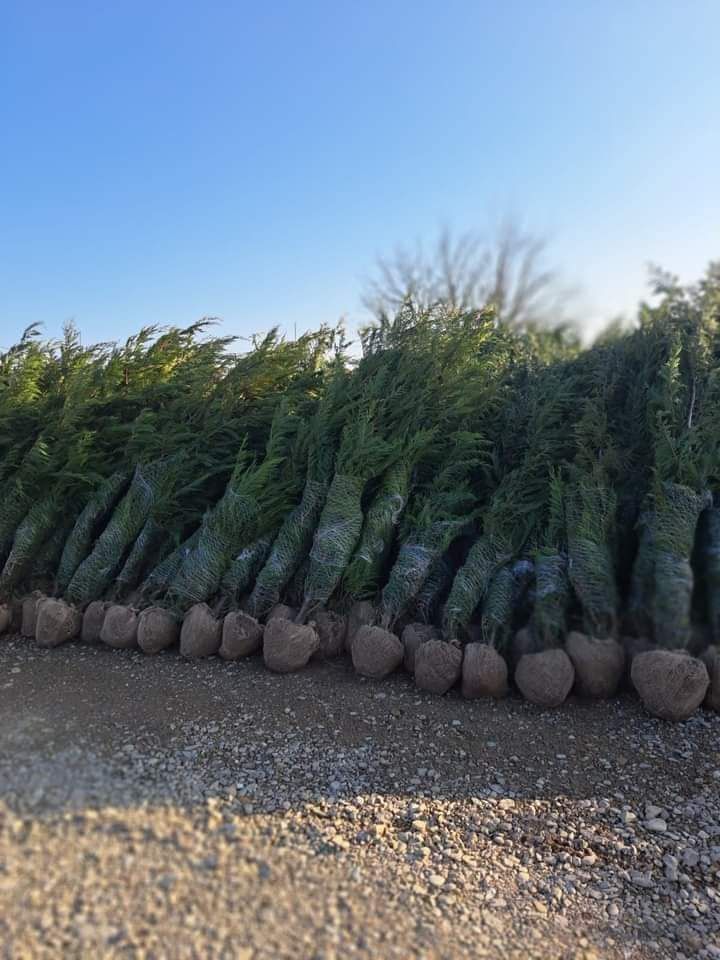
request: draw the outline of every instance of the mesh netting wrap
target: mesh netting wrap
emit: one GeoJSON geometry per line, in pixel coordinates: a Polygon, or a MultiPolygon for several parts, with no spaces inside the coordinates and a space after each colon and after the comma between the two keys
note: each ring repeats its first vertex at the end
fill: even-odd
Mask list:
{"type": "Polygon", "coordinates": [[[318,524],[327,492],[327,484],[307,479],[301,500],[284,521],[273,544],[269,555],[258,575],[248,602],[248,612],[258,619],[263,619],[272,608],[280,601],[282,593],[310,550],[314,531],[318,524]]]}
{"type": "Polygon", "coordinates": [[[309,556],[306,556],[291,578],[284,592],[284,596],[280,597],[279,602],[283,602],[293,607],[298,609],[302,606],[304,599],[304,586],[310,562],[309,556]]]}
{"type": "Polygon", "coordinates": [[[484,641],[494,647],[503,647],[511,631],[512,626],[515,579],[511,565],[504,565],[494,574],[490,582],[482,605],[481,626],[484,641]]]}
{"type": "Polygon", "coordinates": [[[465,524],[464,520],[437,521],[429,527],[418,531],[401,545],[397,558],[391,569],[387,583],[382,591],[381,606],[381,625],[386,629],[393,626],[396,621],[408,608],[418,594],[428,578],[433,565],[437,561],[460,532],[465,524]]]}
{"type": "Polygon", "coordinates": [[[714,644],[720,643],[720,509],[713,508],[705,511],[704,516],[704,525],[700,556],[703,576],[705,581],[706,601],[706,610],[714,644]]]}
{"type": "Polygon", "coordinates": [[[158,558],[167,539],[166,529],[149,517],[138,535],[121,569],[116,578],[116,596],[122,596],[140,584],[146,571],[154,565],[158,558]]]}
{"type": "Polygon", "coordinates": [[[628,616],[632,627],[638,635],[650,638],[652,634],[652,626],[655,567],[655,546],[654,529],[655,519],[653,511],[646,511],[641,514],[639,522],[639,535],[638,546],[632,568],[628,601],[628,616]]]}
{"type": "Polygon", "coordinates": [[[41,547],[33,562],[30,573],[33,578],[49,578],[55,574],[66,540],[73,527],[74,519],[70,518],[64,523],[56,523],[50,536],[41,547]]]}
{"type": "Polygon", "coordinates": [[[258,520],[259,506],[255,499],[228,488],[214,508],[205,514],[197,542],[185,558],[168,591],[168,600],[183,611],[194,604],[206,602],[218,591],[221,580],[239,546],[253,534],[258,520]]]}
{"type": "Polygon", "coordinates": [[[148,599],[159,596],[167,591],[171,583],[181,569],[183,562],[198,542],[200,530],[198,529],[182,543],[168,554],[164,559],[157,564],[144,581],[142,587],[142,595],[148,599]]]}
{"type": "Polygon", "coordinates": [[[154,504],[168,467],[167,461],[155,461],[150,464],[136,467],[130,486],[113,513],[105,528],[97,540],[92,551],[78,567],[67,588],[66,595],[71,602],[82,606],[95,599],[100,599],[110,585],[126,551],[138,536],[154,504]]]}
{"type": "Polygon", "coordinates": [[[46,498],[33,505],[17,529],[10,552],[0,575],[0,599],[7,599],[13,588],[19,584],[31,568],[38,552],[50,536],[58,521],[58,504],[54,498],[46,498]]]}
{"type": "Polygon", "coordinates": [[[690,638],[691,622],[691,602],[693,586],[693,575],[690,563],[687,558],[664,552],[655,555],[655,589],[653,599],[654,640],[658,646],[666,648],[681,648],[686,646],[690,638]]]}
{"type": "Polygon", "coordinates": [[[240,551],[232,561],[222,578],[220,588],[223,595],[232,604],[237,604],[240,598],[249,588],[268,557],[272,542],[272,535],[269,534],[259,538],[240,551]]]}
{"type": "Polygon", "coordinates": [[[518,559],[514,563],[503,566],[493,575],[482,605],[481,628],[485,642],[498,649],[503,649],[511,636],[518,603],[525,593],[534,575],[534,564],[526,559],[518,559]]]}
{"type": "Polygon", "coordinates": [[[494,538],[486,536],[477,539],[470,550],[464,563],[456,573],[443,613],[443,631],[447,639],[452,641],[459,639],[460,634],[469,624],[475,609],[485,596],[492,578],[499,566],[509,560],[510,550],[494,538]]]}
{"type": "Polygon", "coordinates": [[[607,638],[615,635],[617,627],[617,616],[618,598],[614,566],[609,548],[606,544],[579,537],[569,537],[568,543],[569,553],[568,571],[572,586],[581,605],[585,632],[599,638],[607,638]]]}
{"type": "Polygon", "coordinates": [[[562,645],[567,629],[566,613],[571,600],[571,589],[567,569],[567,560],[563,554],[541,554],[536,558],[535,569],[536,586],[535,591],[535,601],[532,617],[534,631],[543,648],[547,649],[562,645]]]}
{"type": "Polygon", "coordinates": [[[9,494],[4,496],[0,508],[0,561],[6,558],[11,548],[16,531],[28,512],[32,504],[30,499],[17,485],[9,494]]]}
{"type": "Polygon", "coordinates": [[[354,600],[365,599],[373,595],[380,580],[391,549],[396,530],[407,501],[410,477],[407,464],[402,461],[393,465],[385,472],[379,489],[368,508],[362,530],[359,544],[345,573],[344,583],[348,593],[354,600]]]}
{"type": "Polygon", "coordinates": [[[57,589],[61,594],[65,592],[76,570],[89,553],[99,528],[115,507],[127,484],[127,474],[117,473],[103,481],[98,489],[92,496],[80,514],[64,546],[57,571],[57,589]]]}
{"type": "Polygon", "coordinates": [[[440,599],[444,592],[449,589],[452,581],[453,571],[452,565],[447,557],[441,556],[432,563],[427,577],[416,595],[412,604],[413,615],[418,621],[426,624],[431,622],[439,605],[440,599]]]}
{"type": "Polygon", "coordinates": [[[313,606],[327,602],[341,578],[351,557],[361,532],[363,517],[361,503],[364,480],[336,473],[331,483],[313,540],[308,571],[305,582],[303,607],[299,619],[300,623],[313,606]]]}
{"type": "Polygon", "coordinates": [[[693,576],[690,561],[698,519],[703,509],[711,505],[711,500],[707,494],[700,494],[683,485],[664,483],[656,501],[653,615],[654,640],[659,646],[670,648],[683,648],[690,640],[691,607],[693,576]]]}

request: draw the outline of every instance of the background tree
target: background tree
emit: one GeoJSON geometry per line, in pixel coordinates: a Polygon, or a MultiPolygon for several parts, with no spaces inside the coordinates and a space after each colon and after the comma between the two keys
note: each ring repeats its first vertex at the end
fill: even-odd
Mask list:
{"type": "Polygon", "coordinates": [[[501,320],[513,327],[531,327],[550,321],[557,323],[565,320],[564,311],[571,292],[561,285],[556,271],[547,265],[547,241],[527,231],[511,219],[507,219],[487,237],[473,230],[455,236],[448,226],[441,230],[429,253],[420,242],[412,249],[398,247],[391,256],[381,256],[377,259],[374,273],[366,280],[362,294],[362,304],[377,317],[393,316],[408,299],[422,312],[441,302],[462,311],[494,305],[501,320]]]}

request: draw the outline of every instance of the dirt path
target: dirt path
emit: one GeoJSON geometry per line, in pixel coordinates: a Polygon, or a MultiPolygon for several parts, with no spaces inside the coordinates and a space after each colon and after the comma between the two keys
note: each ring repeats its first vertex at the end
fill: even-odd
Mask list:
{"type": "Polygon", "coordinates": [[[703,714],[675,727],[645,717],[635,699],[590,705],[575,703],[545,714],[515,699],[496,704],[423,696],[402,675],[377,685],[357,678],[344,662],[316,666],[296,676],[271,676],[258,662],[183,662],[173,654],[152,658],[77,645],[45,652],[20,639],[0,640],[0,957],[308,958],[666,958],[720,958],[720,717],[703,714]]]}

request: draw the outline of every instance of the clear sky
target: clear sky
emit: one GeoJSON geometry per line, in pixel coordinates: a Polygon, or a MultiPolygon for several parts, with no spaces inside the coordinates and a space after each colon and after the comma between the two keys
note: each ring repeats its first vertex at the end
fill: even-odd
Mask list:
{"type": "Polygon", "coordinates": [[[435,233],[444,222],[462,231],[509,212],[553,238],[552,257],[569,281],[582,285],[582,309],[591,320],[632,309],[644,290],[646,261],[658,261],[691,280],[720,252],[720,2],[716,0],[474,0],[382,0],[262,3],[4,0],[0,22],[0,344],[8,345],[30,321],[42,321],[51,335],[73,317],[88,340],[124,337],[144,323],[189,323],[203,315],[222,316],[226,331],[246,334],[279,323],[291,332],[346,315],[352,323],[362,317],[359,289],[377,254],[435,233]]]}

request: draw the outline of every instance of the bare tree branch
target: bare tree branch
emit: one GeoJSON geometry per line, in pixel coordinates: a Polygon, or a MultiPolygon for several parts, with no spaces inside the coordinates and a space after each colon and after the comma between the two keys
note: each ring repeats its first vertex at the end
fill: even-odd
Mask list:
{"type": "Polygon", "coordinates": [[[512,326],[525,326],[551,321],[561,321],[568,292],[560,288],[556,273],[544,265],[546,250],[545,240],[523,230],[511,220],[505,220],[489,241],[476,232],[466,232],[455,237],[447,227],[441,231],[429,255],[418,242],[414,250],[399,246],[392,255],[377,259],[375,273],[364,284],[362,304],[377,317],[394,315],[408,299],[423,311],[439,301],[458,309],[473,309],[493,303],[500,319],[512,326]]]}

